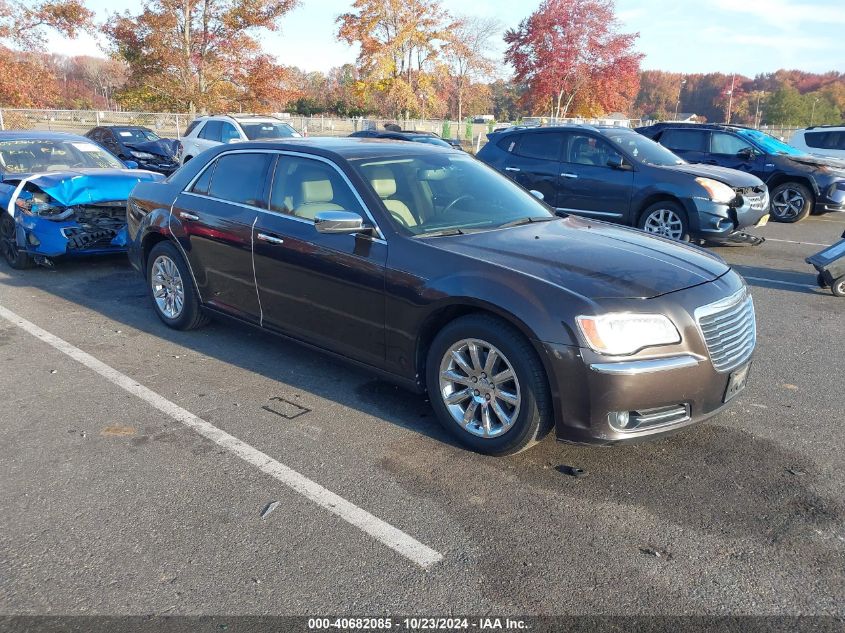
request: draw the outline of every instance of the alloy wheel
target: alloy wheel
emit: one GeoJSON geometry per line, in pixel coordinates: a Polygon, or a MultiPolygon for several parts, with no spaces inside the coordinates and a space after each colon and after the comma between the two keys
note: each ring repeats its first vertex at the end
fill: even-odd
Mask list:
{"type": "Polygon", "coordinates": [[[11,263],[18,257],[18,250],[16,242],[15,229],[15,221],[10,217],[4,217],[0,223],[0,249],[2,249],[2,254],[6,261],[11,263]]]}
{"type": "Polygon", "coordinates": [[[170,319],[177,319],[184,308],[185,294],[182,277],[176,264],[171,258],[165,255],[159,255],[154,262],[151,271],[151,284],[154,299],[161,313],[170,319]]]}
{"type": "Polygon", "coordinates": [[[675,240],[679,240],[683,237],[684,231],[683,221],[677,213],[673,209],[656,209],[649,214],[644,223],[643,230],[649,233],[663,236],[675,240]]]}
{"type": "Polygon", "coordinates": [[[501,436],[512,428],[520,411],[521,400],[520,385],[512,365],[500,350],[485,341],[477,339],[464,339],[453,344],[445,353],[440,364],[440,396],[453,419],[461,428],[478,437],[489,438],[501,436]]]}
{"type": "Polygon", "coordinates": [[[797,217],[804,209],[806,204],[806,200],[801,192],[793,188],[787,187],[778,192],[772,199],[771,205],[774,215],[781,219],[791,219],[797,217]]]}

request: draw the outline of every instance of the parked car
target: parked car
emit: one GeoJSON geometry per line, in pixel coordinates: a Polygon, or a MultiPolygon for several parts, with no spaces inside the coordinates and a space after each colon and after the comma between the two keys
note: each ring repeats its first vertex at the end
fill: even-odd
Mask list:
{"type": "Polygon", "coordinates": [[[817,155],[835,158],[845,159],[845,126],[839,125],[827,125],[825,126],[814,126],[797,130],[791,138],[790,145],[807,153],[817,155]]]}
{"type": "Polygon", "coordinates": [[[703,239],[714,241],[738,240],[755,242],[742,229],[766,223],[769,203],[766,186],[754,175],[717,167],[690,165],[662,147],[631,130],[622,127],[567,126],[525,129],[510,129],[490,135],[477,157],[530,190],[538,192],[549,205],[561,212],[572,213],[637,227],[647,232],[678,240],[703,239]]]}
{"type": "Polygon", "coordinates": [[[656,436],[713,416],[745,386],[756,337],[753,303],[743,279],[718,257],[690,246],[590,219],[556,215],[535,197],[467,154],[423,143],[372,143],[365,139],[315,138],[221,146],[200,155],[164,182],[139,184],[128,203],[131,262],[144,276],[154,310],[163,322],[174,329],[196,329],[212,314],[226,315],[352,361],[411,389],[427,392],[441,424],[467,447],[489,454],[511,454],[532,445],[554,426],[559,439],[591,443],[611,443],[656,436]]]}
{"type": "Polygon", "coordinates": [[[137,182],[152,182],[164,178],[159,174],[130,168],[138,165],[123,162],[86,137],[53,132],[0,132],[0,247],[7,263],[15,269],[27,268],[37,263],[48,265],[57,257],[124,252],[126,247],[126,199],[137,182]]]}
{"type": "Polygon", "coordinates": [[[719,165],[750,173],[762,179],[770,189],[772,219],[782,222],[798,222],[814,212],[819,213],[845,211],[845,163],[810,155],[763,132],[744,127],[712,124],[660,123],[636,130],[642,134],[657,141],[689,162],[719,165]]]}
{"type": "Polygon", "coordinates": [[[148,128],[140,126],[98,126],[86,133],[86,137],[100,144],[121,160],[131,160],[137,162],[140,168],[168,175],[177,169],[180,163],[176,157],[177,140],[162,138],[148,128]]]}
{"type": "MultiPolygon", "coordinates": [[[[436,145],[443,147],[454,147],[454,144],[450,141],[445,140],[434,134],[429,132],[421,132],[404,130],[400,131],[386,130],[361,130],[350,134],[350,137],[359,138],[373,138],[414,142],[436,145]]],[[[458,147],[460,150],[460,143],[458,140],[458,147]]]]}
{"type": "Polygon", "coordinates": [[[289,124],[273,117],[252,115],[216,115],[197,117],[188,127],[177,148],[177,153],[182,165],[203,151],[218,145],[245,141],[299,137],[299,133],[289,124]]]}

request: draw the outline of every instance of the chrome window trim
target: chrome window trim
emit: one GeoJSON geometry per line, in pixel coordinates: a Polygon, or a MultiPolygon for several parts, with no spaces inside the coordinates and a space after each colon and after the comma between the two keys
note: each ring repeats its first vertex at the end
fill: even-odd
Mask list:
{"type": "Polygon", "coordinates": [[[590,369],[599,373],[615,375],[638,375],[648,373],[652,373],[696,366],[705,359],[696,355],[687,354],[667,357],[636,360],[629,361],[591,364],[590,369]]]}
{"type": "Polygon", "coordinates": [[[382,232],[371,211],[362,198],[360,194],[345,173],[332,160],[313,154],[284,150],[262,149],[233,149],[219,154],[210,162],[205,165],[188,183],[181,193],[193,196],[234,205],[265,213],[269,213],[275,216],[302,222],[314,226],[313,222],[299,217],[245,204],[235,202],[197,193],[190,191],[196,182],[208,168],[216,164],[221,157],[232,154],[247,153],[261,153],[288,156],[316,160],[332,167],[341,177],[350,189],[371,223],[375,232],[375,236],[369,236],[372,241],[387,243],[382,232]]]}

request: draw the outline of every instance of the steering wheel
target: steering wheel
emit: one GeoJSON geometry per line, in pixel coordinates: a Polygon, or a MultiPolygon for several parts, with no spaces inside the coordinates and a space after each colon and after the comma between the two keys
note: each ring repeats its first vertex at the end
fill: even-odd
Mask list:
{"type": "Polygon", "coordinates": [[[465,199],[470,199],[473,197],[467,193],[456,198],[450,203],[445,207],[441,213],[446,213],[452,209],[457,203],[465,199]]]}

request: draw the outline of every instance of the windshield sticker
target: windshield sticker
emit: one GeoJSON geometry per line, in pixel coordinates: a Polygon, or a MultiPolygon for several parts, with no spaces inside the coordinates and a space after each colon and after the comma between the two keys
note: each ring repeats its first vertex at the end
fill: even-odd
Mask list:
{"type": "Polygon", "coordinates": [[[118,133],[122,137],[131,137],[133,136],[132,132],[124,131],[122,131],[118,133]]]}
{"type": "Polygon", "coordinates": [[[101,150],[96,144],[90,143],[78,142],[80,143],[71,143],[77,149],[84,152],[100,152],[101,150]]]}

